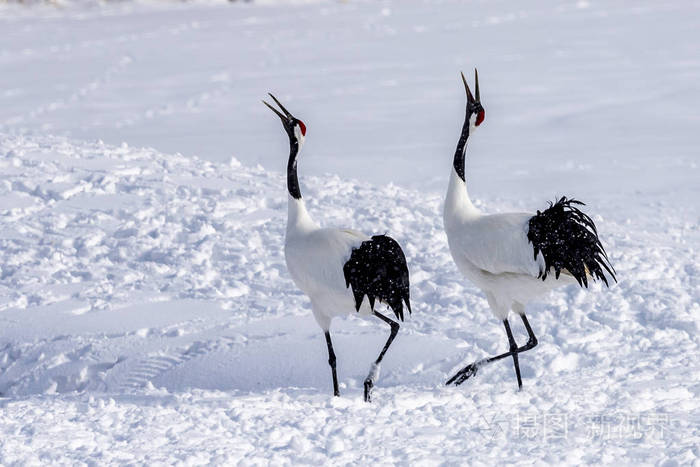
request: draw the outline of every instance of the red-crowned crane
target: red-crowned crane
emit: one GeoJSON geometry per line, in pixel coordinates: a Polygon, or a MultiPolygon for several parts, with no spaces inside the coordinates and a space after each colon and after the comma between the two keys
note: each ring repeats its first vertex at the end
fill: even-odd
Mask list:
{"type": "Polygon", "coordinates": [[[484,120],[485,113],[480,100],[478,74],[475,69],[475,97],[471,92],[463,73],[462,77],[467,95],[466,116],[456,150],[444,207],[444,224],[451,254],[459,270],[485,293],[490,308],[496,317],[503,322],[509,343],[509,352],[480,360],[463,368],[448,380],[447,384],[459,385],[472,376],[484,365],[512,356],[519,390],[522,386],[518,355],[535,347],[537,340],[525,314],[525,304],[557,287],[575,283],[588,288],[588,279],[600,280],[608,286],[608,276],[616,281],[614,272],[598,236],[596,227],[590,217],[579,210],[580,201],[563,197],[536,214],[522,213],[482,214],[471,201],[467,189],[465,173],[465,157],[468,138],[484,120]],[[516,344],[508,319],[511,310],[521,318],[529,337],[527,343],[520,347],[516,344]]]}
{"type": "Polygon", "coordinates": [[[297,175],[297,157],[305,138],[306,128],[304,123],[290,114],[273,95],[269,94],[281,111],[264,101],[262,102],[279,116],[289,138],[290,150],[287,168],[288,212],[285,246],[285,258],[289,272],[294,282],[310,299],[313,315],[325,334],[332,374],[334,396],[339,396],[336,361],[329,330],[333,318],[349,314],[374,315],[390,326],[390,335],[364,382],[364,400],[370,403],[372,389],[379,376],[380,363],[399,330],[400,324],[374,309],[375,301],[383,302],[392,309],[397,319],[404,321],[404,302],[410,314],[409,274],[404,253],[396,240],[384,235],[367,236],[351,229],[320,228],[312,219],[305,207],[300,191],[297,175]]]}

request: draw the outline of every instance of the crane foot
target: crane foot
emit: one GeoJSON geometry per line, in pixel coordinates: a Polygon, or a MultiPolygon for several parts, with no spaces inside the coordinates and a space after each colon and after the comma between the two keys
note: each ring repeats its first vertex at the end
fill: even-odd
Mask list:
{"type": "Polygon", "coordinates": [[[476,374],[480,366],[476,362],[467,366],[458,372],[447,381],[446,385],[454,384],[458,386],[462,384],[466,380],[476,374]]]}

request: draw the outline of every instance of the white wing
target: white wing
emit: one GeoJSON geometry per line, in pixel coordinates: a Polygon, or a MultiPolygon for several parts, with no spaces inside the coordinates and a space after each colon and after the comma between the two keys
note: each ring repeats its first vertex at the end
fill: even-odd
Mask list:
{"type": "Polygon", "coordinates": [[[459,255],[461,259],[469,262],[478,268],[494,274],[512,273],[521,274],[526,274],[537,277],[545,267],[544,259],[540,253],[535,260],[533,246],[529,242],[527,236],[529,219],[534,215],[527,213],[508,213],[502,214],[486,215],[464,222],[448,233],[451,249],[454,255],[459,255]]]}
{"type": "Polygon", "coordinates": [[[285,244],[285,254],[288,268],[291,275],[298,287],[308,294],[335,292],[348,292],[345,282],[343,267],[350,257],[353,248],[359,247],[363,241],[369,240],[369,237],[359,232],[347,229],[322,228],[297,236],[287,237],[285,244]]]}

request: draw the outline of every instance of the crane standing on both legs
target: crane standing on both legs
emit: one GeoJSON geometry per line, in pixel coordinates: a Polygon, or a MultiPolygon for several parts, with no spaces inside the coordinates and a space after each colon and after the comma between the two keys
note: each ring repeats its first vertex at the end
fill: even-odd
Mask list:
{"type": "Polygon", "coordinates": [[[274,96],[269,94],[280,110],[263,101],[280,119],[289,138],[290,150],[287,168],[288,214],[285,244],[285,257],[288,269],[295,284],[310,298],[313,315],[324,332],[332,375],[334,396],[339,396],[336,360],[330,333],[330,324],[334,317],[350,314],[374,315],[391,327],[390,335],[364,382],[364,401],[370,402],[374,385],[378,379],[380,366],[385,354],[399,331],[399,323],[373,309],[376,300],[388,305],[401,322],[404,318],[404,302],[410,314],[409,272],[403,251],[395,240],[385,235],[368,236],[350,229],[321,228],[311,218],[302,199],[297,176],[297,158],[306,134],[306,127],[304,123],[290,114],[274,96]]]}

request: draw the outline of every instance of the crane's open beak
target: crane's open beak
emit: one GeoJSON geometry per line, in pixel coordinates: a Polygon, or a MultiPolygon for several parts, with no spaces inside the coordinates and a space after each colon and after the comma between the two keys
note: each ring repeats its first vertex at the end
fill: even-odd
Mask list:
{"type": "Polygon", "coordinates": [[[472,94],[465,77],[462,72],[461,75],[467,96],[467,108],[468,116],[475,114],[476,115],[475,126],[479,126],[484,121],[485,113],[480,101],[480,92],[478,76],[478,72],[475,67],[475,96],[472,94]]]}
{"type": "Polygon", "coordinates": [[[474,98],[467,83],[466,79],[462,71],[461,74],[461,75],[465,88],[468,99],[468,102],[470,102],[474,100],[474,98]]]}
{"type": "Polygon", "coordinates": [[[275,96],[268,92],[269,95],[284,113],[284,114],[279,111],[272,106],[264,100],[262,102],[280,117],[285,125],[291,121],[296,120],[279,101],[275,97],[275,96]]]}
{"type": "Polygon", "coordinates": [[[469,102],[475,102],[480,103],[480,92],[479,87],[478,72],[475,67],[475,92],[476,96],[472,95],[472,94],[462,71],[461,75],[465,88],[469,102]]]}

